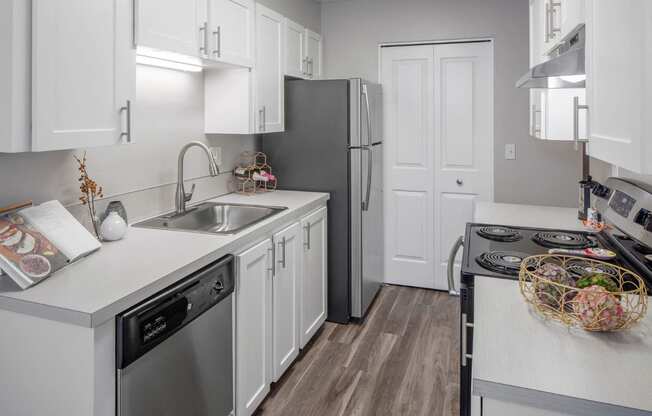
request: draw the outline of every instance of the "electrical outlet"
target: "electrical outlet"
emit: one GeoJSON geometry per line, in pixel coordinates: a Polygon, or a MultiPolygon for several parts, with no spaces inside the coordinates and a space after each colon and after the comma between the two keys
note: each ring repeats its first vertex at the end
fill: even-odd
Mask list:
{"type": "Polygon", "coordinates": [[[516,158],[516,145],[514,144],[506,144],[505,147],[505,159],[508,160],[515,160],[516,158]]]}
{"type": "Polygon", "coordinates": [[[213,157],[215,161],[218,166],[222,165],[222,148],[218,146],[214,146],[216,147],[210,147],[210,150],[213,157]]]}

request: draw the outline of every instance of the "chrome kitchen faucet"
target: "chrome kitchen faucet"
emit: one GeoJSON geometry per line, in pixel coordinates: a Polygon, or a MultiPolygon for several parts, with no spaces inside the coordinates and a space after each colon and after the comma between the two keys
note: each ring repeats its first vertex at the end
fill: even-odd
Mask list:
{"type": "Polygon", "coordinates": [[[192,141],[184,146],[180,151],[178,158],[178,179],[175,200],[175,211],[176,215],[186,214],[186,203],[191,200],[195,189],[195,184],[193,184],[190,193],[185,193],[184,182],[184,160],[186,152],[192,147],[199,147],[205,152],[209,160],[209,170],[210,176],[215,177],[220,173],[219,169],[209,148],[204,143],[197,141],[192,141]]]}

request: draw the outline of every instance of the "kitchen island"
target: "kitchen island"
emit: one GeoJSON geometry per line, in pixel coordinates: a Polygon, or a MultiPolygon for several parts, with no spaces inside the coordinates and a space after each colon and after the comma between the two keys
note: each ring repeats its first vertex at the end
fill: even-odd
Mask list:
{"type": "MultiPolygon", "coordinates": [[[[559,323],[544,320],[530,310],[520,293],[517,281],[475,278],[475,316],[473,332],[473,395],[482,398],[482,416],[502,415],[555,416],[567,415],[588,416],[627,416],[652,415],[652,319],[650,314],[631,330],[614,333],[592,333],[578,329],[569,329],[559,323]]],[[[521,226],[531,226],[577,230],[583,229],[574,209],[549,207],[538,207],[533,211],[530,207],[508,204],[479,203],[476,207],[475,222],[521,226]]]]}

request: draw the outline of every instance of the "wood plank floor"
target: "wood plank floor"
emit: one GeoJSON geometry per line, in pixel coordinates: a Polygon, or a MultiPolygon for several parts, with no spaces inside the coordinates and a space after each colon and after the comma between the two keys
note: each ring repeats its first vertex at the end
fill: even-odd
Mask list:
{"type": "Polygon", "coordinates": [[[256,416],[321,415],[410,415],[451,416],[459,414],[459,337],[458,333],[459,299],[442,292],[395,286],[384,286],[380,292],[365,322],[361,324],[340,325],[327,322],[320,332],[279,382],[273,385],[271,393],[256,412],[256,416]]]}

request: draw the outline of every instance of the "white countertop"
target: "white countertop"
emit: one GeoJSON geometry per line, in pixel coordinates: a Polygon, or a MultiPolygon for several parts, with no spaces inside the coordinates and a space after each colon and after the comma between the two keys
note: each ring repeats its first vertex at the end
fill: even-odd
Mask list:
{"type": "MultiPolygon", "coordinates": [[[[475,279],[473,368],[474,392],[478,395],[478,384],[484,389],[487,382],[492,383],[511,401],[524,396],[533,398],[539,391],[559,396],[556,404],[549,396],[533,400],[545,406],[568,406],[563,413],[570,413],[568,407],[573,406],[577,414],[606,415],[641,413],[597,407],[592,402],[652,412],[652,314],[648,313],[647,317],[632,330],[616,333],[591,333],[578,329],[569,329],[555,322],[545,321],[531,311],[519,292],[518,281],[485,278],[475,279]],[[579,399],[575,402],[562,401],[561,396],[579,399]],[[524,395],[525,388],[530,392],[524,395]]],[[[489,203],[481,202],[475,205],[474,222],[493,224],[574,230],[585,230],[577,218],[577,209],[568,208],[489,203]]]]}
{"type": "Polygon", "coordinates": [[[474,379],[592,401],[652,412],[652,315],[648,313],[647,317],[631,330],[614,333],[592,333],[578,329],[569,329],[559,323],[543,320],[531,311],[521,295],[516,281],[497,279],[475,279],[473,374],[474,379]]]}
{"type": "Polygon", "coordinates": [[[198,269],[220,258],[264,238],[282,226],[299,218],[326,203],[330,196],[325,193],[277,191],[270,193],[247,196],[231,194],[217,198],[213,201],[272,206],[284,206],[288,209],[235,235],[219,235],[137,228],[130,227],[128,234],[123,240],[106,244],[97,252],[59,271],[43,282],[22,292],[7,276],[0,277],[0,308],[16,312],[88,327],[95,327],[112,318],[118,313],[172,284],[198,269]]]}
{"type": "Polygon", "coordinates": [[[586,230],[577,217],[579,211],[575,208],[567,208],[547,206],[540,206],[483,202],[476,202],[474,209],[474,221],[479,223],[516,226],[572,230],[586,230]]]}

